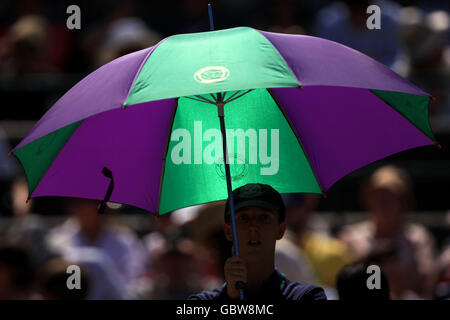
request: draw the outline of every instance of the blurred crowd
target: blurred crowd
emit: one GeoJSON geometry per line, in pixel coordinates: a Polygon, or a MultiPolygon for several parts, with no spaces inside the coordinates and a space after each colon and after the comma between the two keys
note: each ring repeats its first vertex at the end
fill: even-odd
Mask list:
{"type": "MultiPolygon", "coordinates": [[[[361,0],[328,1],[324,0],[241,0],[123,1],[91,0],[87,1],[1,0],[0,5],[0,87],[3,105],[16,108],[3,108],[1,119],[23,119],[38,120],[57,98],[51,79],[59,86],[66,75],[84,75],[120,56],[155,44],[163,38],[178,33],[209,31],[207,3],[213,2],[216,30],[244,25],[270,31],[318,36],[343,43],[368,55],[388,66],[435,98],[430,106],[430,114],[450,118],[450,5],[448,1],[434,0],[369,1],[361,0]],[[69,30],[66,26],[66,7],[77,3],[81,9],[81,30],[69,30]],[[377,4],[381,9],[381,30],[369,30],[366,26],[368,4],[377,4]],[[33,82],[33,76],[52,76],[44,79],[33,82]]],[[[61,225],[51,226],[41,216],[34,213],[32,200],[27,201],[28,189],[25,178],[18,177],[18,170],[4,157],[10,148],[0,126],[0,176],[13,175],[9,192],[1,194],[11,196],[12,216],[0,231],[0,299],[184,299],[193,293],[219,286],[223,283],[223,264],[232,251],[223,234],[223,203],[212,203],[157,217],[148,216],[150,233],[138,234],[121,220],[121,209],[107,208],[106,214],[98,214],[96,201],[83,199],[67,199],[65,203],[69,216],[61,225]],[[81,266],[81,290],[67,290],[67,268],[71,265],[81,266]]],[[[290,280],[324,286],[329,299],[356,298],[345,290],[367,270],[361,266],[380,265],[391,299],[450,299],[450,237],[438,248],[432,234],[425,227],[410,220],[408,216],[414,209],[413,182],[405,170],[392,166],[378,168],[361,187],[361,205],[370,217],[361,223],[346,225],[335,231],[317,212],[321,197],[313,194],[286,195],[288,232],[277,245],[276,265],[290,280]]]]}
{"type": "MultiPolygon", "coordinates": [[[[186,299],[190,294],[220,286],[223,282],[223,263],[231,254],[231,245],[223,234],[224,202],[216,202],[179,210],[159,217],[148,216],[150,233],[140,235],[122,221],[121,210],[110,204],[104,214],[98,214],[98,201],[83,199],[67,199],[66,204],[69,214],[62,223],[51,227],[42,220],[42,216],[33,214],[33,200],[27,201],[27,182],[22,178],[17,178],[11,185],[13,215],[0,232],[0,299],[186,299]],[[81,269],[81,290],[68,290],[67,283],[71,264],[81,269]]],[[[285,194],[287,231],[283,239],[277,242],[275,259],[276,267],[293,281],[323,286],[329,299],[362,299],[366,291],[367,266],[374,265],[380,268],[384,280],[381,291],[374,290],[368,297],[377,298],[383,294],[392,299],[450,299],[450,236],[439,249],[432,234],[423,226],[409,219],[408,215],[414,208],[413,184],[407,171],[391,164],[377,168],[361,186],[361,204],[366,209],[368,219],[355,224],[347,224],[332,232],[330,226],[317,211],[321,196],[316,194],[285,194]]]]}
{"type": "MultiPolygon", "coordinates": [[[[406,0],[390,1],[344,0],[340,1],[320,0],[305,1],[283,0],[242,0],[236,1],[184,0],[172,2],[127,0],[54,1],[44,0],[4,0],[0,6],[0,77],[9,81],[15,76],[35,74],[63,74],[73,73],[83,75],[120,56],[155,44],[163,38],[178,33],[209,31],[207,3],[213,2],[216,29],[220,29],[245,25],[264,30],[317,36],[337,41],[360,51],[381,62],[408,79],[435,98],[430,108],[431,114],[450,117],[450,100],[448,87],[450,82],[450,48],[448,42],[450,35],[449,2],[439,0],[406,0]],[[381,10],[381,30],[369,30],[365,24],[369,15],[365,11],[370,4],[377,4],[381,10]],[[65,26],[70,14],[65,12],[68,6],[78,4],[81,11],[81,30],[70,30],[65,26]]],[[[43,108],[48,108],[55,102],[56,96],[38,97],[32,96],[34,105],[39,101],[43,108]]],[[[6,101],[25,105],[29,101],[19,95],[12,94],[6,101]]],[[[20,118],[25,116],[23,112],[9,110],[5,117],[20,118]]],[[[44,111],[37,106],[38,112],[27,114],[39,118],[44,111]]],[[[73,85],[78,78],[68,82],[73,85]]]]}

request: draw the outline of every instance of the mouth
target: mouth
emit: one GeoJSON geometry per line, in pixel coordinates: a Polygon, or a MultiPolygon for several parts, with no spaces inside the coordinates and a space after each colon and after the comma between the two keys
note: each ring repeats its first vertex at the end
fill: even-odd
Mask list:
{"type": "Polygon", "coordinates": [[[261,245],[263,243],[259,240],[249,240],[248,243],[249,246],[252,247],[257,247],[261,245]]]}

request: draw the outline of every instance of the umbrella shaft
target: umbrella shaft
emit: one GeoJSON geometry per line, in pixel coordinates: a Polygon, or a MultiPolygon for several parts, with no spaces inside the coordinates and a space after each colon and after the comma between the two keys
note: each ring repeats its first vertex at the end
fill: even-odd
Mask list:
{"type": "MultiPolygon", "coordinates": [[[[224,105],[222,101],[222,97],[221,93],[218,93],[217,96],[219,103],[217,104],[218,110],[218,114],[220,122],[220,126],[222,138],[223,145],[224,163],[226,178],[228,195],[230,212],[232,225],[233,241],[233,245],[236,256],[239,256],[239,247],[238,243],[236,223],[235,219],[234,200],[232,194],[231,174],[230,173],[228,154],[226,138],[226,134],[224,116],[224,105]]],[[[243,287],[243,283],[239,284],[240,300],[244,299],[243,287]]]]}
{"type": "MultiPolygon", "coordinates": [[[[217,100],[218,114],[220,122],[221,136],[222,134],[224,166],[225,170],[230,211],[232,225],[233,241],[233,245],[236,256],[239,256],[239,249],[236,226],[234,204],[234,200],[232,194],[231,174],[230,173],[228,154],[227,148],[226,135],[224,116],[224,104],[221,91],[217,95],[217,100]]],[[[213,31],[214,29],[212,10],[211,4],[208,4],[208,8],[210,24],[210,30],[213,31]]],[[[240,300],[243,300],[244,298],[243,284],[238,282],[239,286],[240,300]]]]}
{"type": "Polygon", "coordinates": [[[219,104],[217,105],[218,109],[218,113],[220,122],[220,127],[222,135],[223,149],[224,159],[224,163],[226,178],[227,187],[229,202],[231,217],[233,236],[233,243],[236,256],[239,256],[239,249],[237,235],[236,224],[235,219],[234,200],[232,196],[232,189],[230,169],[229,164],[229,160],[227,146],[225,125],[224,116],[223,104],[220,103],[221,99],[221,93],[218,93],[218,98],[219,104]]]}

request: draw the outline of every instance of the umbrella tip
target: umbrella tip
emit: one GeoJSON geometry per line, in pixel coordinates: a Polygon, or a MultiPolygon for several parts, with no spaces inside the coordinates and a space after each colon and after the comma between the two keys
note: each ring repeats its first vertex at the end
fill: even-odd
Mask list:
{"type": "Polygon", "coordinates": [[[327,194],[324,192],[322,195],[325,200],[327,198],[327,194]]]}
{"type": "Polygon", "coordinates": [[[434,101],[436,101],[436,98],[433,96],[431,96],[431,100],[434,101]]]}
{"type": "Polygon", "coordinates": [[[212,11],[212,7],[210,3],[208,3],[208,13],[209,17],[210,31],[214,31],[215,30],[214,25],[213,15],[212,11]]]}
{"type": "Polygon", "coordinates": [[[436,146],[437,147],[440,149],[442,149],[442,146],[438,143],[435,144],[436,146]]]}
{"type": "Polygon", "coordinates": [[[13,153],[11,152],[9,152],[8,155],[8,157],[12,157],[13,153]]]}

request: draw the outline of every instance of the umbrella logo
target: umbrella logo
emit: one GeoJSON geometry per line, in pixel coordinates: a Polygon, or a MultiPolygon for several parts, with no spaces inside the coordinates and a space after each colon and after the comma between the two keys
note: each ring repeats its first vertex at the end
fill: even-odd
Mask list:
{"type": "Polygon", "coordinates": [[[209,84],[223,81],[227,79],[230,73],[230,72],[226,67],[220,66],[209,66],[200,69],[194,73],[194,80],[200,83],[209,84]]]}
{"type": "Polygon", "coordinates": [[[239,195],[240,197],[247,198],[251,198],[261,196],[263,193],[262,189],[260,185],[255,184],[243,190],[240,190],[239,195]]]}
{"type": "MultiPolygon", "coordinates": [[[[230,170],[231,180],[235,181],[239,180],[246,176],[248,172],[248,166],[244,158],[237,154],[231,153],[229,155],[229,163],[231,163],[230,170]]],[[[215,162],[216,172],[219,177],[226,180],[226,175],[225,170],[224,161],[223,157],[218,157],[215,162]]]]}

